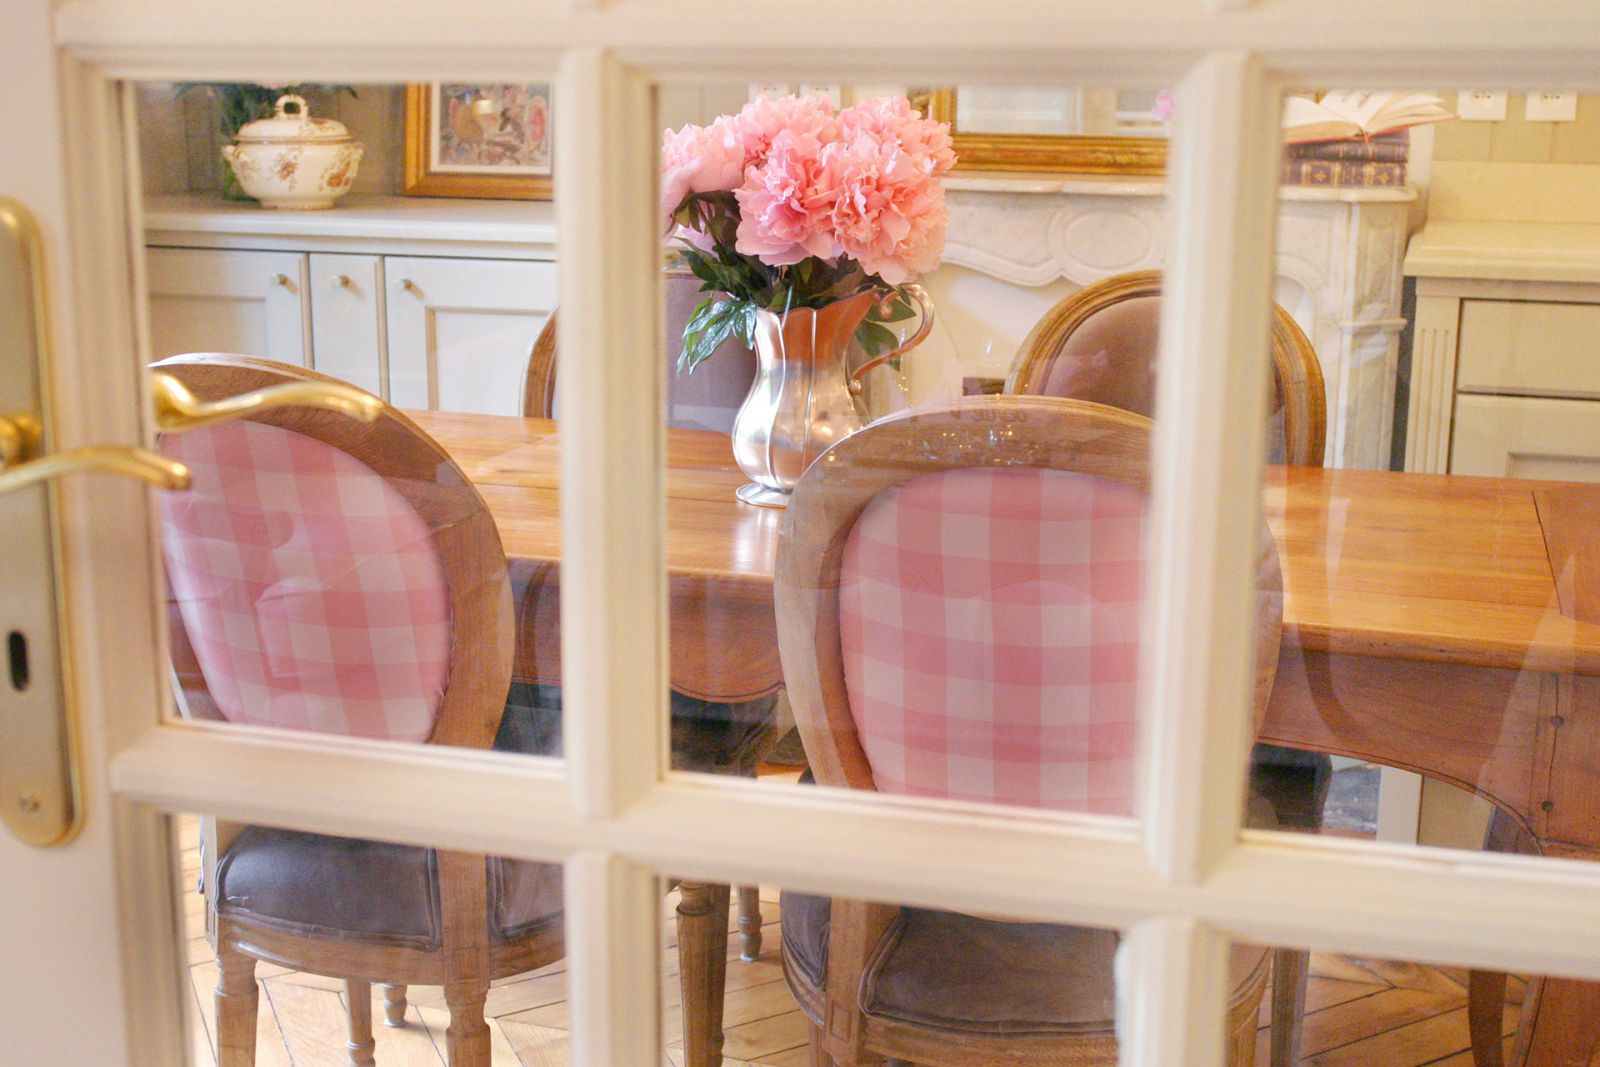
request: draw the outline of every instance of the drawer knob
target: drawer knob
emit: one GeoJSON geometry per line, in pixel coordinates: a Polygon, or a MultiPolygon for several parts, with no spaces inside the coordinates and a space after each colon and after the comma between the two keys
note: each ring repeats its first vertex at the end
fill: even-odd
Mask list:
{"type": "Polygon", "coordinates": [[[336,288],[346,288],[350,287],[352,283],[351,278],[347,275],[341,274],[334,277],[332,285],[336,288]]]}
{"type": "Polygon", "coordinates": [[[416,287],[414,281],[409,278],[403,278],[399,281],[399,285],[402,290],[409,292],[414,291],[416,287]]]}
{"type": "Polygon", "coordinates": [[[288,287],[290,282],[289,277],[285,274],[280,273],[273,275],[271,281],[272,284],[280,287],[288,287]]]}

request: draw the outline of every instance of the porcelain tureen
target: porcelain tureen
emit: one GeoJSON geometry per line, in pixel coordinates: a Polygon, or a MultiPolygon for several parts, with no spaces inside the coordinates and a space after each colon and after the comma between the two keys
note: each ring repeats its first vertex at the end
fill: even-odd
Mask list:
{"type": "Polygon", "coordinates": [[[311,210],[331,208],[335,200],[349,190],[364,150],[363,144],[353,141],[346,127],[336,120],[312,117],[302,96],[289,94],[277,98],[274,117],[249,122],[239,130],[236,144],[224,146],[221,151],[246,193],[260,201],[262,208],[311,210]]]}

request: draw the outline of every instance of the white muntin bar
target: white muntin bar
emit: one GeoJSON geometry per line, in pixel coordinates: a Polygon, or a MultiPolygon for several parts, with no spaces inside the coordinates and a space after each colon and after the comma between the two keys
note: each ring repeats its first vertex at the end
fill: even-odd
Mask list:
{"type": "Polygon", "coordinates": [[[1166,1067],[1176,1063],[1189,1067],[1223,1067],[1229,953],[1231,947],[1227,937],[1214,929],[1190,919],[1152,918],[1127,929],[1117,954],[1117,1023],[1120,1067],[1166,1067]]]}
{"type": "Polygon", "coordinates": [[[1155,415],[1151,567],[1142,670],[1142,810],[1152,862],[1164,876],[1182,883],[1201,881],[1232,847],[1240,827],[1253,698],[1254,608],[1258,548],[1263,524],[1259,488],[1264,447],[1278,131],[1276,97],[1259,57],[1226,52],[1208,55],[1184,79],[1177,90],[1170,184],[1171,241],[1163,297],[1155,415]]]}
{"type": "Polygon", "coordinates": [[[647,81],[597,50],[572,50],[564,57],[555,89],[556,175],[561,308],[558,338],[562,460],[562,688],[566,749],[578,811],[593,818],[612,817],[646,794],[659,779],[667,719],[666,584],[664,560],[664,368],[659,293],[660,237],[655,208],[656,166],[652,95],[647,81]]]}
{"type": "Polygon", "coordinates": [[[613,855],[585,851],[571,858],[564,867],[564,886],[569,989],[572,1005],[572,1064],[656,1064],[664,1062],[661,1050],[661,880],[653,871],[613,855]]]}

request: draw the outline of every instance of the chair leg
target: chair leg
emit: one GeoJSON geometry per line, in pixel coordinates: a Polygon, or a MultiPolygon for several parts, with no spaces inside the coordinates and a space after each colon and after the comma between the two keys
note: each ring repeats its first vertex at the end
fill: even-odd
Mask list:
{"type": "Polygon", "coordinates": [[[722,1060],[723,1033],[722,1022],[727,955],[726,944],[729,914],[729,886],[684,882],[679,885],[680,896],[677,912],[677,924],[682,1002],[685,1067],[720,1067],[722,1060]]]}
{"type": "Polygon", "coordinates": [[[1468,1018],[1473,1060],[1476,1067],[1502,1067],[1502,1034],[1504,1015],[1504,1001],[1507,985],[1507,975],[1502,972],[1472,970],[1469,974],[1468,1001],[1468,1018]]]}
{"type": "Polygon", "coordinates": [[[1309,952],[1298,949],[1275,949],[1273,953],[1272,1003],[1271,1010],[1271,1067],[1298,1067],[1300,1040],[1309,968],[1309,952]]]}
{"type": "Polygon", "coordinates": [[[447,1031],[447,1059],[449,1067],[490,1067],[491,1058],[490,1035],[484,1012],[489,983],[485,980],[466,980],[447,983],[444,988],[446,1002],[450,1012],[450,1021],[447,1031]]]}
{"type": "Polygon", "coordinates": [[[366,1067],[375,1063],[375,1042],[372,1030],[372,1018],[371,987],[369,983],[347,979],[346,986],[348,1006],[348,1024],[349,1028],[348,1045],[350,1063],[355,1067],[366,1067]]]}
{"type": "Polygon", "coordinates": [[[217,951],[219,975],[215,991],[216,1016],[218,1025],[217,1046],[220,1067],[254,1067],[256,1056],[256,1036],[259,993],[255,977],[256,959],[229,945],[219,937],[217,951]]]}
{"type": "Polygon", "coordinates": [[[407,986],[403,984],[385,984],[382,986],[384,1003],[385,1025],[394,1028],[406,1026],[407,996],[407,986]]]}
{"type": "Polygon", "coordinates": [[[748,962],[756,961],[760,955],[763,941],[762,918],[758,886],[741,886],[738,890],[738,924],[741,941],[741,960],[748,962]]]}

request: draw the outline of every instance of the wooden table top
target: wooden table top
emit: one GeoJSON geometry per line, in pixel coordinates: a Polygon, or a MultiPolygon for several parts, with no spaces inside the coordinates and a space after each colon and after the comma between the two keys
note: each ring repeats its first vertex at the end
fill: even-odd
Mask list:
{"type": "MultiPolygon", "coordinates": [[[[1600,675],[1600,625],[1563,614],[1550,555],[1597,542],[1582,533],[1587,516],[1600,515],[1600,501],[1593,489],[1561,483],[1405,473],[1277,467],[1268,471],[1264,505],[1285,569],[1284,640],[1308,650],[1600,675]],[[1547,535],[1534,494],[1541,494],[1547,522],[1562,522],[1547,535]]],[[[782,511],[747,506],[733,497],[745,478],[735,465],[726,435],[673,429],[668,433],[668,569],[675,575],[716,577],[723,587],[750,582],[752,596],[770,587],[782,511]]],[[[559,559],[559,454],[554,423],[543,420],[411,411],[418,424],[452,454],[481,491],[497,520],[508,557],[531,560],[559,559]]],[[[1580,570],[1579,587],[1593,587],[1596,559],[1580,570]]],[[[1577,558],[1567,554],[1558,567],[1571,583],[1577,558]]]]}

